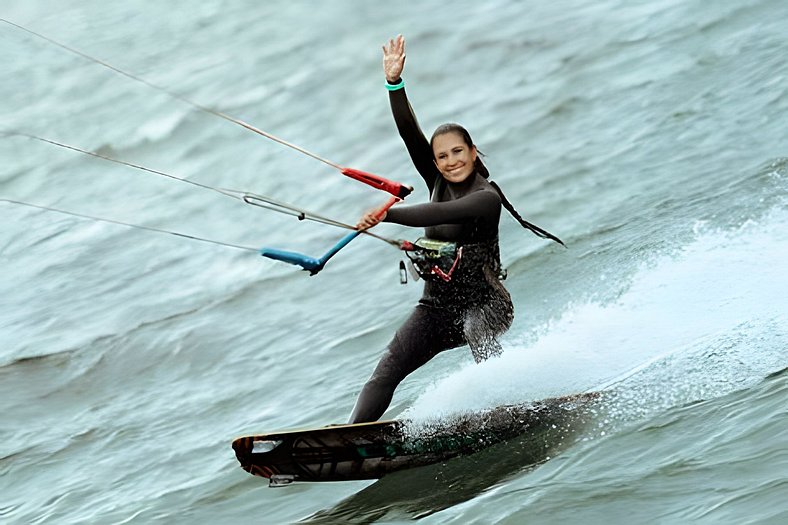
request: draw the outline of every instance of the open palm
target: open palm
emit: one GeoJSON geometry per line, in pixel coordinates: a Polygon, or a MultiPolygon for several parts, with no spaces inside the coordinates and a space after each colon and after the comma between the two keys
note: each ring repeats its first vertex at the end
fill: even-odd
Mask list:
{"type": "Polygon", "coordinates": [[[405,41],[403,35],[398,35],[395,39],[391,39],[388,44],[383,46],[383,65],[384,71],[387,81],[392,83],[398,80],[401,76],[404,66],[404,62],[406,57],[405,52],[405,41]]]}

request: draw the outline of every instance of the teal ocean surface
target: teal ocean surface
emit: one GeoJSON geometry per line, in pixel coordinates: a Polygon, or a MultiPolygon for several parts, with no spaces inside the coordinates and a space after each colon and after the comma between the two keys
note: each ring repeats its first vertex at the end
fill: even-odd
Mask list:
{"type": "MultiPolygon", "coordinates": [[[[12,0],[0,7],[0,134],[0,522],[7,523],[433,523],[641,523],[776,524],[788,522],[788,41],[788,3],[774,0],[711,3],[694,0],[633,1],[343,2],[28,2],[12,0]],[[18,201],[251,247],[272,246],[318,256],[346,232],[243,204],[200,188],[18,135],[36,135],[215,187],[253,190],[350,224],[386,197],[317,161],[69,52],[7,22],[14,22],[213,109],[232,115],[340,164],[414,185],[412,204],[429,198],[393,125],[381,70],[381,44],[401,32],[408,40],[405,80],[412,105],[426,133],[447,121],[468,127],[494,178],[525,217],[563,238],[569,249],[534,237],[504,213],[501,220],[501,252],[517,314],[500,356],[476,365],[467,347],[445,352],[403,381],[385,417],[423,420],[589,390],[606,390],[605,400],[587,428],[535,466],[519,459],[523,444],[513,441],[468,457],[371,481],[296,485],[277,490],[240,469],[229,443],[239,435],[344,422],[380,354],[421,295],[421,283],[399,285],[399,252],[368,236],[352,242],[317,277],[246,251],[10,203],[18,201]]],[[[422,231],[385,223],[374,230],[390,238],[416,239],[422,231]]]]}

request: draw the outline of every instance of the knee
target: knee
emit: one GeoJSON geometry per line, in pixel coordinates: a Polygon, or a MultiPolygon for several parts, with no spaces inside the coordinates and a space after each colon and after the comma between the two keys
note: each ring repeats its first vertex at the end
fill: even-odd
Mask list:
{"type": "Polygon", "coordinates": [[[398,366],[389,359],[387,354],[379,363],[367,381],[365,387],[381,389],[394,389],[400,383],[403,378],[398,366]]]}
{"type": "Polygon", "coordinates": [[[397,383],[393,381],[391,377],[381,374],[373,373],[364,385],[364,389],[367,390],[372,389],[378,391],[392,390],[396,387],[397,383]]]}

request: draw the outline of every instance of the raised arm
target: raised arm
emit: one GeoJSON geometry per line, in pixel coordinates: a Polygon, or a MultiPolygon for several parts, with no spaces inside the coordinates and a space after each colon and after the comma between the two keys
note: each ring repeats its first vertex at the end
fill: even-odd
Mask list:
{"type": "MultiPolygon", "coordinates": [[[[404,87],[389,90],[390,104],[396,125],[410,155],[413,163],[427,185],[432,194],[437,178],[441,176],[434,163],[432,148],[421,130],[411,106],[407,98],[404,87]]],[[[395,86],[401,83],[401,75],[404,68],[405,54],[405,40],[400,34],[396,39],[392,39],[388,44],[383,46],[383,67],[387,82],[391,86],[395,86]]]]}

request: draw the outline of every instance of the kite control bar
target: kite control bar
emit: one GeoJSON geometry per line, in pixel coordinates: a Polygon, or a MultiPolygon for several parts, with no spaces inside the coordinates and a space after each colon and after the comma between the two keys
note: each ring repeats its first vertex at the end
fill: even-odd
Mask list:
{"type": "MultiPolygon", "coordinates": [[[[310,272],[310,275],[315,275],[320,272],[328,261],[338,252],[363,232],[360,230],[356,230],[348,234],[341,239],[329,250],[324,255],[319,258],[311,257],[303,254],[272,248],[263,247],[260,251],[260,255],[272,259],[300,266],[305,270],[310,272]]],[[[401,201],[401,198],[394,196],[381,208],[376,216],[380,219],[388,210],[394,204],[401,201]]]]}

